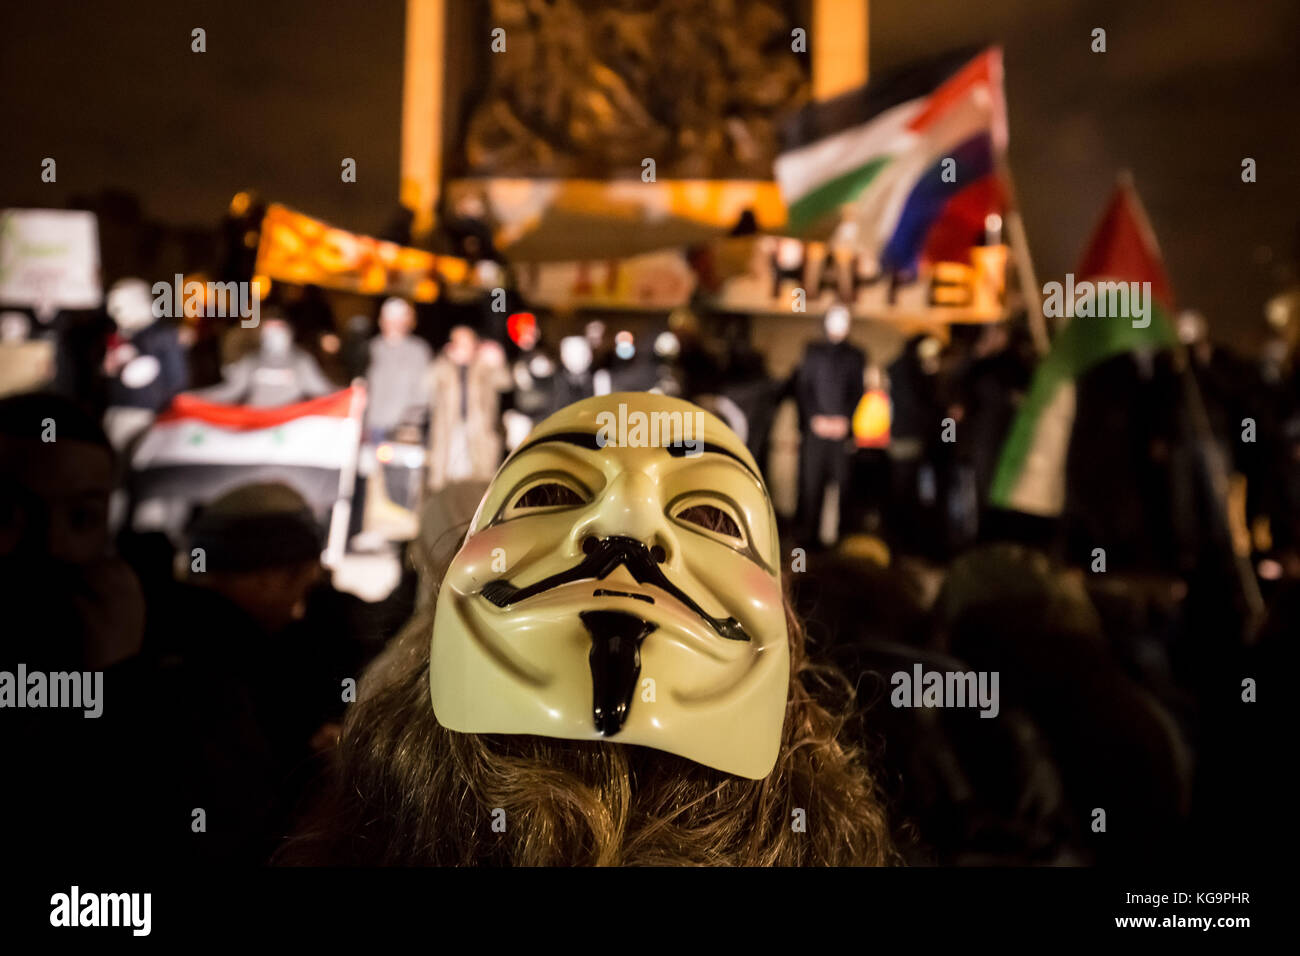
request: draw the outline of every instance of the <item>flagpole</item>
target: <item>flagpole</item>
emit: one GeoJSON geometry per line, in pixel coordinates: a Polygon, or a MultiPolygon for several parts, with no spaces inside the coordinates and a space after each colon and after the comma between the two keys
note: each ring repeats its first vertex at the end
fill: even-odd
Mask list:
{"type": "MultiPolygon", "coordinates": [[[[1229,513],[1229,467],[1216,439],[1193,364],[1195,360],[1190,347],[1177,343],[1174,349],[1182,369],[1183,390],[1198,452],[1197,459],[1208,482],[1211,495],[1217,503],[1214,516],[1232,557],[1233,567],[1246,605],[1247,617],[1243,631],[1243,638],[1247,644],[1253,643],[1266,615],[1266,606],[1248,554],[1244,556],[1238,554],[1232,542],[1231,519],[1229,513]]],[[[1118,184],[1131,197],[1131,205],[1145,240],[1159,257],[1159,247],[1154,230],[1137,190],[1132,172],[1126,168],[1119,173],[1118,184]]]]}
{"type": "Polygon", "coordinates": [[[347,444],[348,451],[340,474],[337,498],[332,508],[325,552],[321,563],[334,570],[340,565],[344,556],[351,517],[352,501],[360,455],[361,417],[365,404],[366,396],[363,380],[357,379],[352,382],[353,391],[348,417],[353,427],[347,444]]]}
{"type": "Polygon", "coordinates": [[[1050,347],[1050,337],[1043,312],[1042,295],[1020,212],[1015,182],[1009,165],[1002,156],[998,161],[1008,194],[1006,229],[1026,308],[1029,327],[1035,348],[1039,355],[1045,355],[1050,347]]]}
{"type": "Polygon", "coordinates": [[[1193,364],[1195,360],[1191,348],[1180,344],[1178,348],[1185,394],[1190,413],[1199,459],[1209,483],[1211,494],[1217,505],[1214,511],[1222,538],[1227,542],[1246,606],[1247,616],[1242,635],[1245,644],[1253,644],[1266,615],[1266,606],[1248,554],[1244,556],[1238,554],[1232,542],[1231,521],[1228,513],[1229,501],[1228,467],[1213,431],[1193,364]]]}

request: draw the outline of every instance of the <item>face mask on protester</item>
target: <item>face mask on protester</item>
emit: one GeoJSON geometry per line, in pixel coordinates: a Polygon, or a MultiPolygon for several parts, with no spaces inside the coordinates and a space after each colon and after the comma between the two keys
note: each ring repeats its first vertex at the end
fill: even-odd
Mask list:
{"type": "Polygon", "coordinates": [[[106,310],[121,332],[128,335],[147,327],[155,321],[153,310],[153,300],[149,285],[142,279],[129,278],[120,280],[113,285],[106,297],[106,310]]]}
{"type": "Polygon", "coordinates": [[[479,507],[465,541],[444,577],[437,604],[429,670],[432,702],[438,721],[455,732],[520,734],[637,744],[672,753],[710,767],[757,780],[772,772],[779,747],[788,691],[789,653],[775,515],[757,466],[742,442],[719,419],[680,399],[646,393],[624,393],[585,399],[542,421],[498,472],[479,507]]]}
{"type": "Polygon", "coordinates": [[[833,343],[840,343],[847,337],[851,322],[851,317],[848,309],[841,305],[836,304],[827,311],[824,321],[824,328],[828,339],[833,343]]]}
{"type": "Polygon", "coordinates": [[[288,354],[292,348],[293,339],[291,331],[286,327],[276,324],[263,327],[261,338],[261,348],[263,352],[273,356],[283,356],[288,354]]]}
{"type": "Polygon", "coordinates": [[[588,370],[592,361],[592,350],[587,340],[579,336],[570,336],[563,339],[560,344],[560,356],[562,365],[572,375],[580,375],[588,370]]]}

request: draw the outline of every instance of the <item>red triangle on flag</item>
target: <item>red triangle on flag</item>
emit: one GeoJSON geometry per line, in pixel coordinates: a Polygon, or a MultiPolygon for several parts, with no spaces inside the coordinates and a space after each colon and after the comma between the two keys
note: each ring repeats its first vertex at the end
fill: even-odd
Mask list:
{"type": "Polygon", "coordinates": [[[1002,51],[1000,47],[990,47],[976,56],[934,90],[927,98],[919,113],[909,121],[908,128],[919,133],[930,128],[948,111],[980,91],[984,91],[988,98],[988,107],[992,115],[995,146],[1000,150],[1006,147],[1006,111],[1003,96],[1003,72],[1002,51]]]}
{"type": "Polygon", "coordinates": [[[1152,298],[1167,310],[1173,309],[1173,292],[1153,230],[1131,178],[1122,176],[1081,258],[1075,274],[1079,281],[1102,279],[1125,281],[1150,282],[1152,298]]]}

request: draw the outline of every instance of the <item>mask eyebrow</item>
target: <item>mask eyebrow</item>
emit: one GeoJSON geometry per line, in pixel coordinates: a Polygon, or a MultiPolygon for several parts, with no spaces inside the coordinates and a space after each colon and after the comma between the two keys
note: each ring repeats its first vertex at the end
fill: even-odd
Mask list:
{"type": "MultiPolygon", "coordinates": [[[[560,442],[577,446],[591,451],[599,451],[603,448],[598,442],[596,434],[583,432],[560,432],[538,438],[516,449],[511,458],[512,460],[527,451],[545,443],[560,442]]],[[[732,459],[737,462],[762,483],[761,477],[739,455],[720,445],[704,441],[700,446],[702,452],[719,454],[732,459]]],[[[659,446],[674,457],[686,457],[688,449],[684,443],[659,446]]]]}

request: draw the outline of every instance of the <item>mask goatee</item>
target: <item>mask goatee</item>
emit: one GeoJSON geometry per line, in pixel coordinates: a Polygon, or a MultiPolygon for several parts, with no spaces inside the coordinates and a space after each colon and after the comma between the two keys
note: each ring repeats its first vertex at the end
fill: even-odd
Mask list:
{"type": "Polygon", "coordinates": [[[657,627],[633,615],[617,611],[583,611],[579,616],[592,640],[589,662],[593,685],[593,716],[596,728],[603,736],[612,736],[620,730],[627,719],[640,671],[640,646],[645,637],[657,627]]]}

